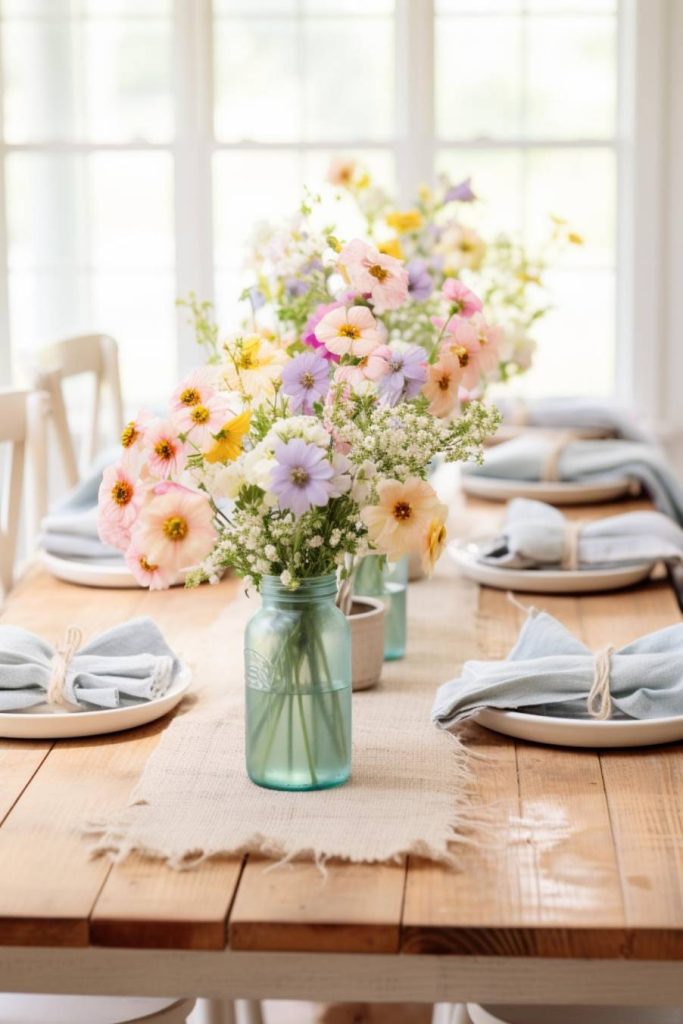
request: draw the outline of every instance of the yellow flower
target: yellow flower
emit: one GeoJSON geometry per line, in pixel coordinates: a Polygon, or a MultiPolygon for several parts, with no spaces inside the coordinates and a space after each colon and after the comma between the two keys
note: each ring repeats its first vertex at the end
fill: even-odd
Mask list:
{"type": "Polygon", "coordinates": [[[249,411],[244,411],[231,420],[224,424],[216,436],[215,444],[204,454],[205,460],[210,463],[225,463],[235,461],[239,456],[242,449],[242,439],[249,432],[251,415],[249,411]]]}
{"type": "Polygon", "coordinates": [[[447,532],[444,519],[436,517],[430,521],[423,538],[422,554],[422,566],[425,572],[431,573],[443,550],[447,537],[447,532]]]}
{"type": "Polygon", "coordinates": [[[367,527],[369,539],[378,551],[392,560],[397,560],[409,553],[420,549],[424,534],[433,519],[446,520],[447,506],[440,502],[433,488],[426,482],[416,477],[411,477],[403,483],[395,480],[383,480],[378,487],[378,505],[363,508],[360,516],[367,527]]]}
{"type": "Polygon", "coordinates": [[[224,343],[226,358],[223,374],[228,388],[239,392],[250,401],[273,393],[281,375],[282,368],[288,360],[286,352],[259,334],[252,333],[224,343]]]}
{"type": "Polygon", "coordinates": [[[424,203],[430,202],[432,197],[432,193],[431,189],[429,185],[425,183],[421,183],[418,188],[418,193],[420,200],[424,203]]]}
{"type": "Polygon", "coordinates": [[[395,238],[393,239],[389,239],[379,244],[378,248],[380,252],[391,256],[398,259],[404,259],[404,253],[399,238],[395,238]]]}
{"type": "Polygon", "coordinates": [[[365,171],[360,174],[356,180],[355,184],[357,189],[362,190],[368,188],[371,182],[369,172],[365,171]]]}
{"type": "Polygon", "coordinates": [[[568,240],[571,244],[580,245],[584,245],[584,239],[582,235],[574,231],[569,231],[567,236],[568,240]]]}
{"type": "Polygon", "coordinates": [[[422,226],[422,216],[419,210],[413,208],[405,211],[392,211],[386,215],[386,221],[389,226],[398,232],[398,234],[402,234],[417,230],[422,226]]]}

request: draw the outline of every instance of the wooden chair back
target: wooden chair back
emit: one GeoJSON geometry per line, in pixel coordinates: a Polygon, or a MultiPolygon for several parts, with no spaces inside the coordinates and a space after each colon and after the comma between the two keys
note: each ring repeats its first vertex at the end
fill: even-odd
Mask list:
{"type": "Polygon", "coordinates": [[[81,475],[92,462],[98,450],[102,431],[101,426],[102,398],[107,392],[114,421],[113,426],[118,436],[123,428],[123,405],[119,371],[118,348],[116,341],[108,335],[94,334],[68,338],[45,347],[37,353],[34,375],[34,386],[50,395],[50,419],[54,427],[67,485],[72,488],[79,480],[81,475]],[[86,374],[94,376],[94,385],[92,405],[85,426],[82,445],[78,454],[67,413],[63,386],[64,380],[86,374]]]}
{"type": "Polygon", "coordinates": [[[47,404],[45,395],[26,391],[0,390],[0,447],[5,448],[0,486],[0,584],[6,595],[13,585],[24,489],[25,468],[28,456],[34,469],[33,484],[34,491],[32,507],[24,503],[25,514],[23,520],[26,525],[26,542],[30,543],[37,528],[38,513],[37,508],[39,501],[37,492],[43,472],[39,467],[45,463],[44,424],[47,404]]]}

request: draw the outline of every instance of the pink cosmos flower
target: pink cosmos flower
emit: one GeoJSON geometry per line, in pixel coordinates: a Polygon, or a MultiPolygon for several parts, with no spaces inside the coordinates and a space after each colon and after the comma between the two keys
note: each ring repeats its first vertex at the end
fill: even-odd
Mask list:
{"type": "Polygon", "coordinates": [[[176,573],[151,562],[141,551],[135,543],[131,543],[125,553],[125,560],[132,574],[141,585],[152,590],[160,590],[169,588],[177,579],[176,573]]]}
{"type": "Polygon", "coordinates": [[[352,306],[349,310],[344,307],[337,308],[327,313],[320,321],[315,329],[315,335],[327,350],[338,356],[351,355],[358,357],[365,357],[381,344],[382,337],[377,327],[377,322],[367,306],[352,306]]]}
{"type": "Polygon", "coordinates": [[[149,564],[159,567],[163,573],[174,573],[196,564],[209,555],[218,538],[213,522],[213,512],[208,499],[204,494],[176,485],[152,497],[142,510],[133,531],[131,539],[137,550],[142,551],[149,564]]]}
{"type": "MultiPolygon", "coordinates": [[[[461,384],[465,389],[472,390],[476,388],[481,378],[496,371],[498,364],[497,329],[490,329],[481,314],[476,314],[469,320],[453,317],[446,328],[446,336],[441,346],[441,351],[456,357],[462,370],[461,384]]],[[[440,331],[444,326],[444,321],[436,317],[431,320],[440,331]]]]}
{"type": "Polygon", "coordinates": [[[185,462],[187,454],[187,445],[179,439],[177,429],[173,422],[157,419],[151,424],[146,433],[145,442],[145,448],[147,463],[152,474],[159,478],[164,479],[181,472],[185,467],[185,462]]]}
{"type": "Polygon", "coordinates": [[[339,256],[339,263],[345,272],[352,287],[363,294],[369,294],[376,312],[381,314],[387,310],[400,307],[408,298],[409,276],[401,261],[381,252],[358,238],[345,245],[339,256]]]}
{"type": "Polygon", "coordinates": [[[212,367],[200,367],[191,372],[176,388],[171,396],[170,405],[173,413],[179,413],[200,404],[206,404],[215,395],[215,372],[212,367]]]}
{"type": "Polygon", "coordinates": [[[453,308],[452,312],[468,319],[483,309],[483,303],[481,299],[457,278],[448,277],[443,285],[442,292],[444,298],[453,308]]]}
{"type": "Polygon", "coordinates": [[[135,523],[143,501],[142,489],[130,473],[128,467],[121,462],[107,468],[104,472],[98,495],[98,533],[103,542],[121,550],[126,550],[130,541],[131,531],[135,523]]]}
{"type": "Polygon", "coordinates": [[[230,405],[226,395],[214,392],[197,403],[181,407],[174,416],[174,421],[179,431],[186,435],[191,446],[196,446],[201,449],[213,442],[213,436],[219,432],[230,415],[230,405]]]}

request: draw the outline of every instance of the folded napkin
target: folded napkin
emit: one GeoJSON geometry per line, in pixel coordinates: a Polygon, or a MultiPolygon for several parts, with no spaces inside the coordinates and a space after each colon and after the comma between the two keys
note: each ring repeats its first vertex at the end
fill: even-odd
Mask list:
{"type": "Polygon", "coordinates": [[[632,411],[610,400],[588,397],[572,396],[545,397],[526,399],[512,396],[503,396],[495,402],[501,413],[503,424],[511,426],[532,426],[556,430],[571,429],[579,433],[616,437],[636,441],[651,442],[651,436],[637,421],[632,411]]]}
{"type": "Polygon", "coordinates": [[[623,440],[574,440],[571,436],[525,435],[499,445],[489,450],[482,465],[469,464],[463,469],[463,473],[510,480],[529,481],[602,482],[627,478],[640,484],[660,511],[683,524],[683,488],[660,450],[649,445],[623,440]]]}
{"type": "Polygon", "coordinates": [[[121,552],[99,540],[97,525],[98,493],[104,469],[120,456],[120,448],[114,452],[110,450],[100,455],[84,479],[55,504],[48,515],[43,519],[37,545],[47,552],[61,557],[88,560],[122,560],[121,552]]]}
{"type": "Polygon", "coordinates": [[[71,628],[63,644],[55,650],[50,644],[28,631],[9,625],[0,625],[0,712],[19,711],[45,703],[59,706],[61,710],[88,710],[112,708],[151,700],[164,695],[183,667],[154,622],[148,618],[138,618],[119,625],[97,636],[79,650],[80,630],[71,628]]]}
{"type": "Polygon", "coordinates": [[[612,567],[640,562],[656,561],[679,562],[683,561],[683,530],[663,513],[648,511],[626,513],[590,521],[568,520],[559,509],[541,502],[518,498],[508,504],[504,527],[499,535],[482,549],[478,561],[483,564],[510,569],[532,569],[562,568],[569,570],[612,567]]]}
{"type": "Polygon", "coordinates": [[[446,683],[439,688],[432,710],[432,720],[444,730],[484,708],[504,709],[569,718],[649,719],[679,715],[683,712],[683,622],[648,635],[616,651],[612,647],[594,654],[551,615],[531,609],[511,652],[505,661],[470,661],[465,664],[460,678],[446,683]]]}

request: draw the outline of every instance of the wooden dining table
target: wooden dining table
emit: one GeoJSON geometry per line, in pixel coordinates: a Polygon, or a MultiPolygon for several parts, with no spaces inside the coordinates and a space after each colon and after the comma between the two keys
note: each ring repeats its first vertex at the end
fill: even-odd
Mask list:
{"type": "MultiPolygon", "coordinates": [[[[472,753],[471,801],[496,816],[496,841],[462,845],[457,869],[412,857],[390,864],[328,863],[324,873],[307,861],[273,867],[256,857],[217,858],[184,872],[136,855],[118,863],[90,855],[83,824],[123,808],[171,716],[148,726],[108,736],[53,742],[0,740],[0,990],[32,992],[366,1001],[683,1005],[683,752],[682,745],[605,751],[558,748],[515,741],[470,724],[464,738],[472,753]]],[[[95,590],[58,582],[36,565],[28,569],[6,602],[1,621],[26,627],[54,643],[73,622],[88,636],[137,614],[149,614],[195,671],[191,701],[206,702],[221,691],[226,673],[240,671],[241,652],[225,648],[222,639],[240,583],[234,579],[193,591],[95,590]]],[[[679,605],[665,577],[617,593],[533,597],[596,651],[680,621],[679,605]]],[[[503,658],[516,638],[523,615],[500,590],[477,588],[477,628],[463,637],[452,675],[467,658],[503,658]]],[[[455,529],[461,534],[490,532],[502,518],[502,506],[453,496],[455,529]]],[[[586,518],[646,507],[642,501],[568,509],[568,516],[586,518]]],[[[477,585],[455,576],[452,586],[470,590],[477,585]]],[[[409,604],[420,599],[420,582],[410,586],[409,604]]]]}

